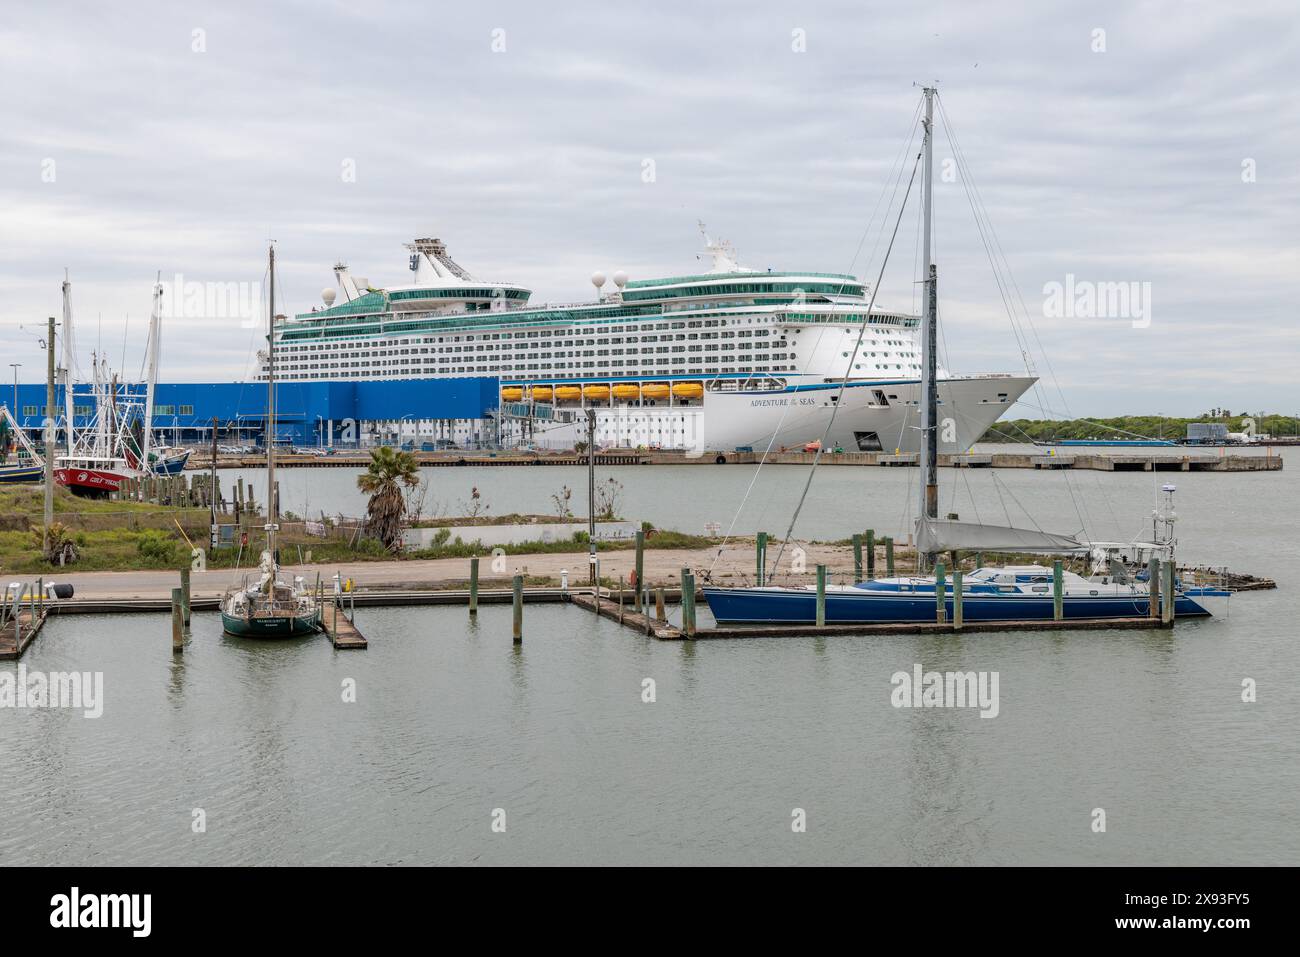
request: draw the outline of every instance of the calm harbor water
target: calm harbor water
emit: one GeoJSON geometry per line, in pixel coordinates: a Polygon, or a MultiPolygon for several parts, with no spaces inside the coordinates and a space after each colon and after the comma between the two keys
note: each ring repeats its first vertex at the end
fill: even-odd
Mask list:
{"type": "MultiPolygon", "coordinates": [[[[1300,701],[1294,691],[1299,569],[1292,517],[1300,476],[1273,474],[1073,474],[1068,478],[1096,521],[1113,508],[1126,538],[1144,525],[1157,483],[1176,481],[1184,556],[1278,577],[1281,590],[1235,597],[1227,617],[1180,625],[1175,632],[1098,632],[871,638],[798,638],[659,643],[567,606],[527,606],[523,646],[511,645],[509,607],[485,607],[473,626],[461,608],[366,609],[357,616],[372,645],[366,652],[335,652],[323,638],[263,644],[223,636],[215,614],[198,614],[184,658],[173,660],[164,616],[69,616],[55,619],[22,663],[30,670],[104,672],[104,715],[90,720],[76,710],[0,710],[0,864],[471,863],[1293,864],[1300,860],[1300,701]],[[927,670],[999,672],[999,714],[986,720],[974,709],[895,709],[889,677],[918,663],[927,670]],[[1241,702],[1242,679],[1258,681],[1258,702],[1241,702]],[[807,811],[807,833],[791,833],[792,809],[807,811]],[[1091,831],[1093,808],[1107,812],[1106,834],[1091,831]],[[206,834],[190,829],[195,807],[206,812],[206,834]],[[656,702],[641,701],[645,678],[656,681],[656,702]],[[497,807],[505,811],[506,833],[490,829],[497,807]],[[356,681],[356,703],[341,700],[346,679],[356,681]]],[[[728,519],[753,472],[740,467],[614,469],[624,486],[625,514],[688,530],[728,519]]],[[[824,468],[813,485],[802,534],[840,537],[866,525],[889,530],[910,496],[912,470],[824,468]]],[[[544,509],[553,488],[583,481],[556,468],[429,469],[449,499],[476,484],[496,510],[544,509]]],[[[1046,527],[1077,514],[1061,474],[973,471],[967,476],[976,493],[1027,507],[1046,527]]],[[[776,529],[806,473],[789,468],[766,470],[755,491],[768,501],[743,527],[776,529]]],[[[286,506],[296,491],[344,495],[350,471],[284,470],[286,506]]]]}

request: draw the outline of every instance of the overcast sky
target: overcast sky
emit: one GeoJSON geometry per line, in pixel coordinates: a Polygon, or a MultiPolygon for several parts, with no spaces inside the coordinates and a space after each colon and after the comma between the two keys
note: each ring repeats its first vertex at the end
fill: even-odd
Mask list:
{"type": "MultiPolygon", "coordinates": [[[[312,307],[340,257],[377,286],[407,282],[405,240],[436,235],[475,277],[529,284],[537,302],[589,299],[591,271],[625,269],[634,279],[702,271],[697,219],[733,243],[744,266],[853,273],[874,280],[880,257],[867,258],[883,219],[872,211],[897,168],[923,81],[936,81],[966,162],[936,182],[937,247],[947,364],[959,372],[1021,371],[1025,364],[967,200],[976,185],[1033,325],[1020,323],[1045,387],[1028,398],[1078,416],[1127,413],[1193,414],[1211,408],[1300,411],[1297,272],[1300,265],[1300,46],[1293,2],[933,3],[456,3],[312,3],[26,3],[0,20],[0,326],[6,358],[34,382],[45,366],[31,328],[59,310],[63,268],[71,270],[79,342],[85,352],[98,340],[127,372],[138,372],[153,276],[212,282],[260,282],[268,239],[276,240],[290,313],[312,307]],[[1045,286],[1081,283],[1146,282],[1145,318],[1051,315],[1045,286]]],[[[163,380],[231,381],[248,374],[255,331],[233,318],[172,319],[165,333],[163,380]]],[[[882,305],[911,308],[916,217],[908,216],[880,293],[882,305]]],[[[954,155],[942,126],[936,141],[937,173],[954,155]]]]}

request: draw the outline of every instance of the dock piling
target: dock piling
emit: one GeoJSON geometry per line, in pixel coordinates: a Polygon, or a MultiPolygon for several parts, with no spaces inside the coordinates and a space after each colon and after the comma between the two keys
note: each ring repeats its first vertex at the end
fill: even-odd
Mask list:
{"type": "Polygon", "coordinates": [[[471,557],[470,562],[469,585],[469,616],[476,616],[478,611],[479,573],[479,557],[471,557]]]}
{"type": "Polygon", "coordinates": [[[523,575],[515,575],[513,579],[513,640],[516,645],[522,643],[523,613],[523,575]]]}
{"type": "Polygon", "coordinates": [[[183,653],[183,626],[182,589],[178,587],[171,590],[171,621],[172,649],[174,653],[183,653]]]}
{"type": "Polygon", "coordinates": [[[659,621],[666,621],[665,600],[665,594],[664,589],[662,586],[655,589],[655,618],[659,621]]]}
{"type": "Polygon", "coordinates": [[[182,604],[182,622],[185,633],[189,632],[191,625],[191,570],[189,566],[183,566],[180,571],[180,585],[182,604]]]}
{"type": "Polygon", "coordinates": [[[643,578],[644,570],[644,556],[645,532],[642,528],[635,533],[635,556],[634,569],[635,573],[634,592],[634,603],[633,610],[640,615],[644,608],[642,596],[645,587],[643,578]]]}
{"type": "Polygon", "coordinates": [[[952,623],[954,630],[961,630],[963,623],[963,574],[960,567],[955,567],[952,573],[953,611],[952,623]]]}
{"type": "Polygon", "coordinates": [[[854,558],[854,582],[861,582],[863,579],[863,536],[859,533],[854,533],[852,537],[853,552],[854,558]]]}
{"type": "Polygon", "coordinates": [[[1063,562],[1058,558],[1053,565],[1053,618],[1057,621],[1063,620],[1063,562]]]}
{"type": "Polygon", "coordinates": [[[1175,564],[1171,561],[1167,561],[1162,564],[1164,572],[1162,586],[1163,601],[1161,619],[1163,624],[1172,625],[1175,617],[1176,596],[1174,584],[1175,578],[1175,564]]]}
{"type": "Polygon", "coordinates": [[[758,586],[763,586],[765,578],[765,556],[768,536],[766,532],[758,532],[756,539],[756,581],[758,586]]]}
{"type": "Polygon", "coordinates": [[[891,578],[895,576],[894,541],[892,536],[885,538],[886,554],[886,573],[887,577],[891,578]]]}
{"type": "Polygon", "coordinates": [[[934,566],[935,586],[935,607],[936,623],[943,624],[946,620],[946,591],[945,566],[942,561],[937,561],[934,566]]]}
{"type": "Polygon", "coordinates": [[[1158,619],[1160,614],[1160,559],[1152,555],[1148,563],[1148,576],[1149,602],[1148,617],[1154,620],[1158,619]]]}
{"type": "Polygon", "coordinates": [[[823,563],[816,566],[816,627],[825,627],[826,599],[826,567],[823,563]]]}
{"type": "Polygon", "coordinates": [[[696,632],[695,611],[695,585],[693,575],[689,568],[683,568],[681,573],[682,605],[682,631],[688,637],[693,638],[696,632]]]}
{"type": "Polygon", "coordinates": [[[875,575],[875,533],[873,529],[867,529],[865,534],[866,560],[866,573],[867,579],[873,579],[875,575]]]}

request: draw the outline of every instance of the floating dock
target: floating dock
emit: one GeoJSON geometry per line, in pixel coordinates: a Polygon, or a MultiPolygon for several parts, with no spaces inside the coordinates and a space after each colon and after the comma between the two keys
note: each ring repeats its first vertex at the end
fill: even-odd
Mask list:
{"type": "Polygon", "coordinates": [[[322,610],[321,629],[329,638],[336,649],[368,649],[368,642],[345,612],[339,602],[328,602],[322,610]]]}
{"type": "Polygon", "coordinates": [[[15,618],[8,618],[0,627],[0,660],[16,660],[21,656],[40,634],[48,616],[48,609],[43,607],[22,609],[15,618]]]}

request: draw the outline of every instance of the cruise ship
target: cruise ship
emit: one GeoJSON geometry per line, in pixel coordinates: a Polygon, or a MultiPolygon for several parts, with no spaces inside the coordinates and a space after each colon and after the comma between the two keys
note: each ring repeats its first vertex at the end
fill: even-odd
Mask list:
{"type": "MultiPolygon", "coordinates": [[[[382,381],[436,378],[495,378],[498,408],[481,420],[435,421],[416,408],[399,422],[381,423],[387,433],[411,442],[436,433],[457,444],[493,444],[564,448],[584,439],[593,413],[595,442],[601,447],[680,449],[697,452],[802,448],[810,442],[853,451],[915,452],[919,447],[920,355],[918,316],[869,308],[869,287],[850,274],[742,269],[729,243],[704,238],[710,271],[657,279],[629,279],[624,273],[594,274],[595,300],[575,305],[530,305],[531,290],[515,283],[479,280],[455,262],[441,239],[418,239],[406,245],[411,282],[378,289],[337,263],[336,286],[323,289],[321,305],[278,324],[275,365],[279,381],[313,380],[382,381]]],[[[963,452],[1032,385],[1034,377],[1008,374],[952,375],[940,371],[941,448],[963,452]]]]}

